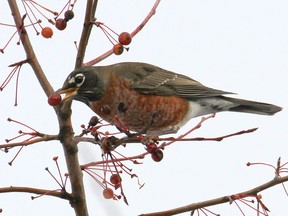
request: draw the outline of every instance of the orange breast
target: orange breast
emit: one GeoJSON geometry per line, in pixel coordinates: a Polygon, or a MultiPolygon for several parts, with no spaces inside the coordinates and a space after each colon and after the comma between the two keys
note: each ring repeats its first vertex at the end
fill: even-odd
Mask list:
{"type": "Polygon", "coordinates": [[[185,117],[189,109],[189,103],[187,100],[174,96],[162,96],[141,94],[131,89],[129,81],[112,76],[109,84],[103,96],[100,100],[92,102],[90,104],[91,109],[95,112],[102,118],[113,125],[117,124],[114,117],[117,116],[121,123],[130,130],[139,132],[145,128],[152,133],[159,133],[167,131],[174,127],[177,127],[185,117]]]}

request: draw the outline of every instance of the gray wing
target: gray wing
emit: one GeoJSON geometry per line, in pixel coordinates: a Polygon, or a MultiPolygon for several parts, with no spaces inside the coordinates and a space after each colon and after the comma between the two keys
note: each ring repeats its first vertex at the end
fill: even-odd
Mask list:
{"type": "Polygon", "coordinates": [[[191,99],[204,98],[223,95],[224,94],[233,94],[233,93],[225,91],[215,89],[207,87],[203,85],[197,81],[190,78],[184,75],[179,74],[172,72],[166,70],[149,64],[128,62],[129,63],[121,63],[116,65],[121,65],[122,70],[116,70],[123,76],[127,79],[131,81],[133,89],[139,93],[148,94],[152,94],[164,96],[178,96],[184,98],[191,99]]]}

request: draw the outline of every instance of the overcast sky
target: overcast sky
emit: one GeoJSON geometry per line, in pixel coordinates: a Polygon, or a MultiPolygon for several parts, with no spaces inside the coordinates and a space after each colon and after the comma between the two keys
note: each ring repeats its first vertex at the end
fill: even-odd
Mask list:
{"type": "MultiPolygon", "coordinates": [[[[274,178],[274,170],[268,167],[259,166],[245,167],[246,162],[263,162],[275,165],[279,155],[284,163],[288,161],[287,107],[288,35],[288,2],[283,0],[274,1],[268,0],[208,0],[178,1],[166,0],[161,2],[154,17],[133,40],[129,51],[120,56],[112,56],[98,64],[106,65],[123,61],[135,61],[151,63],[172,71],[187,75],[210,87],[238,93],[237,97],[276,104],[283,107],[283,111],[272,117],[237,113],[221,113],[193,133],[190,137],[215,137],[250,128],[259,127],[255,133],[230,138],[219,142],[179,142],[164,149],[164,159],[159,163],[153,162],[149,156],[145,158],[142,165],[127,164],[145,185],[140,191],[136,180],[124,176],[124,189],[130,205],[126,206],[122,200],[118,201],[106,200],[102,197],[102,190],[92,179],[85,175],[87,198],[90,215],[109,216],[114,215],[125,216],[169,209],[196,202],[240,192],[254,187],[274,178]]],[[[18,99],[18,106],[14,108],[15,86],[15,77],[0,95],[0,143],[5,143],[5,139],[15,136],[22,127],[5,121],[10,117],[25,123],[43,133],[58,134],[57,120],[29,65],[24,65],[20,73],[18,99]]],[[[24,148],[11,168],[7,163],[16,153],[18,149],[13,149],[8,154],[0,153],[0,186],[28,186],[52,189],[58,189],[57,185],[43,168],[48,167],[57,175],[52,158],[58,156],[62,171],[66,173],[61,145],[57,142],[47,142],[24,148]]],[[[30,27],[28,31],[40,62],[50,82],[55,89],[60,88],[68,74],[73,70],[76,51],[73,42],[79,39],[84,11],[85,1],[78,1],[75,6],[75,17],[62,33],[55,29],[53,38],[48,40],[36,35],[30,27]]],[[[131,32],[144,19],[155,1],[151,0],[128,1],[110,0],[99,2],[96,15],[97,19],[120,33],[124,31],[131,32]]],[[[2,216],[43,215],[73,215],[73,211],[68,202],[49,197],[44,197],[31,201],[29,194],[13,194],[0,194],[0,207],[4,210],[2,216]]],[[[288,198],[280,185],[262,193],[264,203],[275,216],[286,215],[288,211],[287,202],[288,198]]],[[[16,46],[17,36],[0,56],[0,84],[6,77],[11,69],[6,67],[10,64],[26,58],[21,46],[16,46]]],[[[90,60],[111,48],[111,44],[100,30],[95,28],[92,33],[91,39],[85,60],[90,60]]],[[[73,123],[76,134],[81,131],[80,125],[88,122],[93,113],[86,105],[76,101],[73,105],[73,123]]],[[[101,153],[98,147],[85,143],[79,145],[81,164],[100,159],[101,153]]],[[[241,215],[235,204],[226,204],[208,208],[222,215],[241,215]]],[[[13,23],[6,0],[1,5],[0,22],[13,23]]],[[[0,49],[5,44],[14,30],[0,25],[0,49]]],[[[144,152],[142,145],[129,145],[120,152],[128,156],[144,152]]],[[[201,120],[197,118],[190,121],[178,134],[182,134],[201,120]]],[[[49,4],[58,11],[66,1],[52,0],[49,4]]],[[[241,205],[245,215],[256,215],[256,212],[241,205]]],[[[43,19],[43,27],[49,24],[43,19]]],[[[47,1],[38,1],[46,5],[47,1]]]]}

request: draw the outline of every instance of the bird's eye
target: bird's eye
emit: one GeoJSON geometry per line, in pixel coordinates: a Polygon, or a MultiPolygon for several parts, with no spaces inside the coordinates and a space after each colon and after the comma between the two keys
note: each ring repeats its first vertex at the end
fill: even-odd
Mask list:
{"type": "Polygon", "coordinates": [[[77,74],[75,77],[75,83],[78,87],[82,85],[85,80],[85,76],[82,74],[77,74]]]}

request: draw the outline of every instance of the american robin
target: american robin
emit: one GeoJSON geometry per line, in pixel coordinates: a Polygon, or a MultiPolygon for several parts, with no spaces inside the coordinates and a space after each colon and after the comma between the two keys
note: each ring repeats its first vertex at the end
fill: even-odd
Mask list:
{"type": "Polygon", "coordinates": [[[268,115],[272,115],[280,111],[282,108],[278,106],[270,104],[227,97],[222,95],[233,93],[207,87],[187,76],[168,71],[159,67],[150,64],[133,62],[125,62],[107,66],[83,67],[75,70],[68,76],[62,88],[57,91],[59,94],[66,93],[63,101],[74,99],[83,102],[87,105],[98,115],[103,119],[113,125],[125,127],[129,130],[142,133],[153,134],[166,134],[175,132],[193,117],[224,111],[230,111],[268,115]]]}

